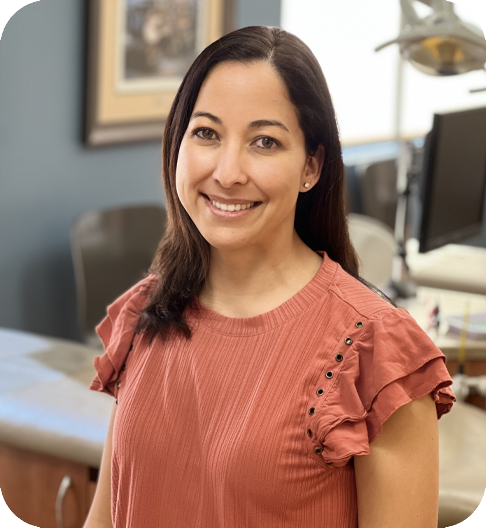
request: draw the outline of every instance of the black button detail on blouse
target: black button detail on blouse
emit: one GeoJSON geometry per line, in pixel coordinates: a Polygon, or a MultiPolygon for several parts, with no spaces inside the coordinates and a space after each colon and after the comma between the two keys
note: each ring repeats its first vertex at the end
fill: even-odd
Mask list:
{"type": "Polygon", "coordinates": [[[118,382],[116,386],[118,387],[116,388],[120,388],[122,383],[123,382],[118,382]]]}
{"type": "Polygon", "coordinates": [[[331,379],[333,376],[333,372],[331,371],[329,371],[325,373],[326,377],[326,378],[331,379]]]}
{"type": "Polygon", "coordinates": [[[346,337],[345,339],[345,343],[346,345],[350,345],[354,342],[353,341],[350,337],[346,337]]]}
{"type": "Polygon", "coordinates": [[[357,321],[359,322],[356,322],[355,326],[358,328],[361,328],[363,326],[363,322],[361,321],[357,321]]]}
{"type": "Polygon", "coordinates": [[[116,398],[116,405],[118,405],[118,400],[116,398]]]}
{"type": "Polygon", "coordinates": [[[125,371],[127,367],[126,363],[124,363],[121,369],[121,371],[125,371]]]}
{"type": "Polygon", "coordinates": [[[317,390],[316,393],[319,397],[320,396],[324,394],[324,389],[321,388],[317,390]]]}
{"type": "Polygon", "coordinates": [[[314,448],[314,453],[318,455],[322,453],[322,449],[319,448],[319,447],[315,447],[317,448],[314,448]]]}
{"type": "Polygon", "coordinates": [[[309,412],[310,415],[313,415],[315,412],[315,408],[313,407],[311,407],[308,412],[309,412]]]}
{"type": "Polygon", "coordinates": [[[335,357],[336,361],[341,362],[343,359],[343,355],[341,354],[337,354],[335,357]]]}
{"type": "Polygon", "coordinates": [[[312,437],[313,433],[311,429],[308,429],[307,432],[308,436],[311,437],[312,437]]]}

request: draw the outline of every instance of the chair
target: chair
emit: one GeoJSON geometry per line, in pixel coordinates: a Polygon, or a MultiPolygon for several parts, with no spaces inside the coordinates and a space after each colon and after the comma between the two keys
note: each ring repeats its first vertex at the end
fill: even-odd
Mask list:
{"type": "Polygon", "coordinates": [[[361,183],[361,179],[358,167],[355,165],[345,165],[345,185],[346,193],[345,191],[346,203],[346,213],[352,213],[363,214],[362,198],[361,183]]]}
{"type": "Polygon", "coordinates": [[[390,227],[378,220],[368,216],[351,213],[347,215],[348,221],[348,227],[351,240],[361,262],[361,276],[366,280],[382,290],[386,286],[391,282],[393,258],[396,252],[396,244],[393,232],[390,227]]]}
{"type": "MultiPolygon", "coordinates": [[[[475,511],[485,493],[486,483],[486,412],[469,404],[457,401],[453,406],[450,412],[442,417],[439,422],[439,517],[438,528],[444,528],[461,523],[475,511]]],[[[480,526],[479,519],[475,523],[471,522],[470,526],[480,526]]]]}
{"type": "Polygon", "coordinates": [[[150,266],[159,242],[166,229],[166,209],[158,205],[142,205],[85,212],[75,219],[71,232],[71,246],[76,286],[80,328],[85,342],[91,346],[102,346],[94,328],[106,314],[106,307],[120,295],[141,279],[150,266]]]}
{"type": "Polygon", "coordinates": [[[395,219],[398,196],[397,189],[397,159],[390,159],[377,162],[368,166],[361,178],[361,190],[362,210],[363,214],[377,219],[386,224],[393,229],[395,224],[395,219]]]}

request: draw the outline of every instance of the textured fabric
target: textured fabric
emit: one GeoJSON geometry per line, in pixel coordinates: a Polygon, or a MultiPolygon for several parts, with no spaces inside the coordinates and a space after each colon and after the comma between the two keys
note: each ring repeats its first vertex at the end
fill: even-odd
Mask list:
{"type": "Polygon", "coordinates": [[[171,333],[165,344],[157,337],[149,347],[147,337],[133,334],[138,312],[144,305],[154,276],[147,277],[113,303],[97,329],[107,352],[94,362],[98,373],[90,389],[104,391],[119,399],[113,435],[112,481],[112,515],[114,528],[185,528],[189,527],[234,528],[357,528],[357,497],[352,455],[367,455],[385,420],[400,406],[429,393],[435,399],[438,417],[450,410],[454,399],[444,357],[406,311],[390,305],[346,273],[322,251],[323,263],[314,278],[296,295],[272,311],[250,318],[228,318],[205,308],[199,301],[184,313],[194,333],[190,341],[171,333]]]}

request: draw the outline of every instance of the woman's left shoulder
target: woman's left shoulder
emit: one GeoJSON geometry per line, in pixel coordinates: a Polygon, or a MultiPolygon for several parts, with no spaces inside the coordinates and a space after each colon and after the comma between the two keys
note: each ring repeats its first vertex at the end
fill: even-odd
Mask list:
{"type": "Polygon", "coordinates": [[[451,388],[452,380],[445,365],[445,356],[406,310],[394,307],[358,281],[354,280],[359,295],[350,294],[342,287],[335,290],[354,316],[345,319],[358,323],[346,325],[346,335],[339,341],[340,353],[329,360],[335,368],[324,369],[326,378],[319,379],[318,383],[327,383],[327,388],[319,400],[314,425],[318,433],[317,437],[322,443],[322,456],[324,464],[338,467],[346,464],[352,456],[369,454],[369,444],[380,434],[384,423],[398,408],[429,393],[436,404],[437,418],[450,411],[455,398],[451,388]]]}

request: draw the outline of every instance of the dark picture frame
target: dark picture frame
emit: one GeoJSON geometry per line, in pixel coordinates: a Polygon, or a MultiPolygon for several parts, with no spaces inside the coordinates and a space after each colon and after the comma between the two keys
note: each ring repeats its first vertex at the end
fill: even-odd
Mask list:
{"type": "Polygon", "coordinates": [[[201,50],[226,32],[232,30],[233,2],[225,0],[88,0],[85,116],[83,140],[87,147],[153,140],[161,140],[167,116],[179,85],[190,64],[201,50]]]}

